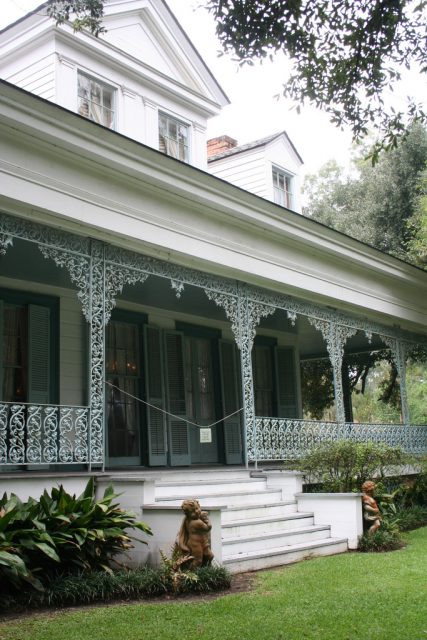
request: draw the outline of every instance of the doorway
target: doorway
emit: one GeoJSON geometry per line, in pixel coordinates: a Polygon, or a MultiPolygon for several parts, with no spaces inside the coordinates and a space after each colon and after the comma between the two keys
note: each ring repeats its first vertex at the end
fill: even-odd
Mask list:
{"type": "Polygon", "coordinates": [[[216,399],[218,395],[215,388],[213,342],[210,338],[185,335],[184,340],[184,359],[186,403],[188,420],[193,423],[189,425],[191,458],[192,464],[206,464],[218,462],[218,425],[211,426],[217,419],[216,399]]]}
{"type": "Polygon", "coordinates": [[[106,329],[106,381],[114,386],[107,386],[106,395],[106,419],[108,435],[108,456],[109,464],[113,466],[130,465],[141,465],[141,441],[143,410],[138,400],[141,396],[142,387],[141,328],[141,318],[132,322],[118,311],[113,317],[106,329]]]}

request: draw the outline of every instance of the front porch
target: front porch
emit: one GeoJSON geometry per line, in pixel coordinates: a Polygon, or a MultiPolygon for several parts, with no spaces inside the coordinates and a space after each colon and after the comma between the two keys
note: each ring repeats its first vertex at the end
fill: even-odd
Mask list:
{"type": "Polygon", "coordinates": [[[0,310],[9,323],[3,322],[2,397],[0,404],[0,466],[2,470],[28,468],[101,470],[107,468],[185,466],[217,463],[221,465],[249,465],[297,458],[308,448],[327,440],[347,438],[398,445],[412,454],[427,453],[427,425],[412,424],[406,379],[406,364],[416,346],[425,344],[425,337],[359,316],[206,272],[195,270],[1,213],[0,224],[2,263],[0,310]],[[370,424],[353,419],[348,374],[354,354],[367,354],[384,352],[396,371],[400,396],[396,423],[370,424]],[[332,391],[326,419],[310,420],[301,380],[301,368],[304,363],[328,361],[327,383],[332,391]],[[24,325],[28,343],[23,346],[24,325]]]}

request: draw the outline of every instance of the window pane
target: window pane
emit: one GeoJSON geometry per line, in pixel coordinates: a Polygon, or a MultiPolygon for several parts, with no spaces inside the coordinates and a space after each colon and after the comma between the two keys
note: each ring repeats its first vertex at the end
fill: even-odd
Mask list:
{"type": "Polygon", "coordinates": [[[288,208],[292,208],[292,195],[291,191],[292,183],[292,177],[285,173],[277,170],[278,169],[272,169],[273,193],[273,198],[275,203],[288,208]]]}
{"type": "Polygon", "coordinates": [[[159,150],[168,155],[179,159],[188,162],[189,157],[188,150],[189,127],[175,119],[164,114],[159,114],[159,150]]]}
{"type": "Polygon", "coordinates": [[[106,339],[106,351],[107,357],[106,368],[109,380],[115,387],[109,387],[107,402],[107,413],[109,448],[110,457],[139,457],[140,406],[138,400],[140,393],[140,368],[138,330],[138,326],[133,324],[113,321],[107,326],[106,339]]]}
{"type": "Polygon", "coordinates": [[[114,90],[92,78],[79,73],[78,76],[78,113],[81,115],[109,128],[114,128],[114,90]]]}
{"type": "Polygon", "coordinates": [[[24,306],[4,305],[3,328],[3,379],[2,400],[6,402],[25,402],[27,399],[27,328],[27,311],[24,306]]]}

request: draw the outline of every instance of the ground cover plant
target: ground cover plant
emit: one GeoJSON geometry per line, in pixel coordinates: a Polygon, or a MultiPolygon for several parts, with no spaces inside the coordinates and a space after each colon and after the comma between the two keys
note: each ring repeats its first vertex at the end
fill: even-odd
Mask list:
{"type": "Polygon", "coordinates": [[[40,608],[79,605],[122,600],[148,599],[172,594],[176,595],[193,594],[205,594],[228,589],[231,583],[231,576],[223,566],[212,565],[193,569],[189,574],[181,572],[178,581],[174,581],[174,575],[163,567],[155,568],[123,569],[112,572],[95,571],[78,574],[69,574],[53,576],[46,582],[43,590],[30,590],[5,594],[0,600],[0,612],[21,611],[40,608]]]}
{"type": "Polygon", "coordinates": [[[420,640],[426,636],[427,603],[424,588],[427,565],[427,528],[422,528],[407,534],[409,545],[405,548],[391,553],[375,554],[348,553],[326,558],[319,558],[271,571],[262,572],[257,575],[255,589],[248,593],[192,602],[175,599],[168,603],[120,605],[43,614],[0,623],[0,640],[58,640],[63,637],[69,640],[113,640],[120,638],[170,640],[183,636],[187,640],[264,640],[268,638],[276,640],[379,640],[420,640]]]}

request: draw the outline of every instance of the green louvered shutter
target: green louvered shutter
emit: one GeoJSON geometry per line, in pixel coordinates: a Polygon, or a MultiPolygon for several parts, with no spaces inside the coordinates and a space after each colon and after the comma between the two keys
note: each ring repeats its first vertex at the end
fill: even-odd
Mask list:
{"type": "MultiPolygon", "coordinates": [[[[227,416],[236,411],[241,407],[241,396],[237,372],[237,366],[236,347],[234,343],[229,341],[221,340],[219,342],[221,377],[222,405],[223,416],[227,416]]],[[[224,432],[225,456],[227,464],[240,464],[242,461],[242,452],[241,413],[237,413],[224,421],[224,432]]]]}
{"type": "Polygon", "coordinates": [[[50,309],[43,306],[29,304],[28,309],[28,402],[35,404],[49,404],[50,398],[50,309]]]}
{"type": "Polygon", "coordinates": [[[184,373],[183,334],[175,331],[164,331],[164,345],[166,376],[166,389],[167,407],[168,411],[176,417],[168,416],[169,448],[169,461],[172,466],[183,465],[189,465],[191,462],[190,447],[188,423],[185,421],[186,417],[186,403],[184,373]]]}
{"type": "Polygon", "coordinates": [[[277,394],[278,417],[289,418],[297,418],[299,414],[298,408],[297,387],[295,360],[294,348],[290,347],[275,347],[275,355],[277,394]]]}
{"type": "MultiPolygon", "coordinates": [[[[162,330],[155,327],[144,325],[144,343],[145,377],[146,394],[147,402],[164,410],[165,408],[165,401],[162,338],[162,330]]],[[[167,442],[166,417],[164,413],[148,406],[147,407],[148,444],[149,464],[152,466],[165,466],[167,463],[167,442]]]]}

